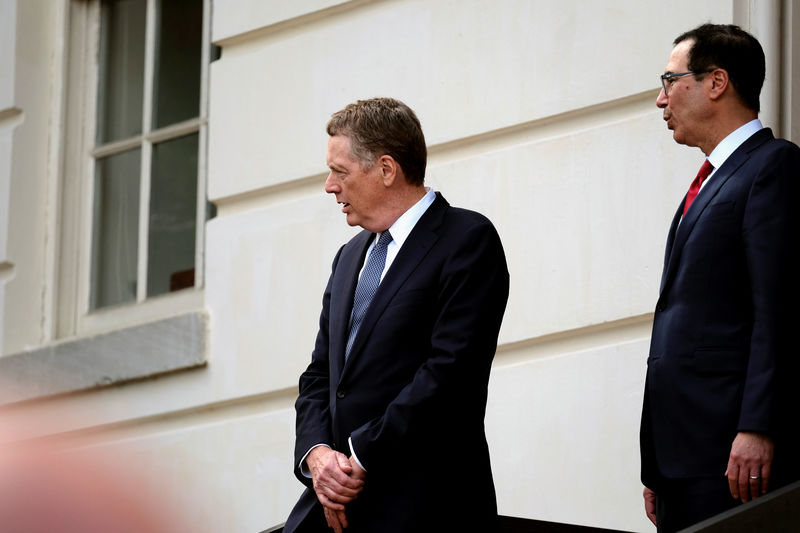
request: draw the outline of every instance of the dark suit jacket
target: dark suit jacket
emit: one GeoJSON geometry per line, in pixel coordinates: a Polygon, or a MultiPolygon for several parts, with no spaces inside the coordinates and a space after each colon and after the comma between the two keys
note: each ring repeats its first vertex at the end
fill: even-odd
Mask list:
{"type": "MultiPolygon", "coordinates": [[[[481,214],[452,207],[439,195],[417,223],[386,274],[364,318],[347,361],[344,356],[350,314],[358,275],[374,233],[363,231],[341,248],[333,263],[332,273],[324,295],[319,330],[310,365],[300,378],[300,393],[296,405],[297,416],[295,466],[312,446],[323,442],[349,456],[348,437],[368,474],[364,490],[346,509],[351,531],[387,532],[468,530],[490,526],[496,517],[496,502],[484,425],[489,373],[508,296],[509,277],[502,245],[493,225],[481,214]]],[[[307,487],[288,520],[286,531],[292,531],[320,505],[308,479],[296,468],[296,475],[307,487]]]]}
{"type": "Polygon", "coordinates": [[[754,431],[771,436],[776,444],[772,488],[798,477],[797,394],[790,389],[797,386],[799,353],[791,330],[798,328],[797,298],[798,274],[793,256],[798,242],[798,181],[800,177],[800,149],[790,142],[775,139],[768,128],[755,133],[722,164],[694,201],[679,226],[682,204],[678,209],[669,232],[659,299],[656,306],[647,372],[641,432],[642,481],[656,491],[659,478],[722,477],[726,471],[731,445],[738,431],[754,431]]]}

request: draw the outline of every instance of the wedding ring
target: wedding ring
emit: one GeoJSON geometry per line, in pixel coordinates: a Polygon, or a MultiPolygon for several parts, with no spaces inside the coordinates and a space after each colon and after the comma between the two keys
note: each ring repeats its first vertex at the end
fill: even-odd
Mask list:
{"type": "Polygon", "coordinates": [[[751,480],[755,480],[759,479],[759,476],[752,476],[751,474],[750,478],[751,480]]]}

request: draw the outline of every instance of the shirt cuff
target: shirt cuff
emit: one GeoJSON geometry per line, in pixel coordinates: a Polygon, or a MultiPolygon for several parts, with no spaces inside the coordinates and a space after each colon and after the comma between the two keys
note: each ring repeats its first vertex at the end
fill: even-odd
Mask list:
{"type": "Polygon", "coordinates": [[[324,443],[320,443],[315,445],[310,448],[302,458],[299,464],[299,468],[302,475],[307,478],[312,478],[310,471],[306,463],[306,459],[310,452],[314,449],[320,446],[324,446],[330,448],[330,446],[324,443]]]}
{"type": "Polygon", "coordinates": [[[348,442],[352,457],[359,466],[360,467],[365,471],[367,471],[366,470],[363,465],[358,458],[355,452],[352,442],[352,437],[348,437],[348,442]]]}

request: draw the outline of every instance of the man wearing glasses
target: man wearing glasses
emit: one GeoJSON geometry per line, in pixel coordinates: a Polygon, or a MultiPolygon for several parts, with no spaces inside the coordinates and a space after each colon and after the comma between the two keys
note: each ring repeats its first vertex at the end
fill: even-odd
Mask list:
{"type": "Polygon", "coordinates": [[[800,147],[777,138],[758,121],[759,95],[765,76],[765,58],[758,40],[736,26],[705,24],[678,36],[661,80],[663,86],[656,102],[676,142],[701,149],[707,157],[675,215],[668,236],[659,297],[656,305],[645,389],[641,431],[642,478],[646,513],[662,532],[679,530],[800,478],[800,443],[796,420],[800,395],[795,392],[800,355],[791,334],[798,325],[798,269],[792,253],[798,242],[797,194],[800,177],[800,147]]]}

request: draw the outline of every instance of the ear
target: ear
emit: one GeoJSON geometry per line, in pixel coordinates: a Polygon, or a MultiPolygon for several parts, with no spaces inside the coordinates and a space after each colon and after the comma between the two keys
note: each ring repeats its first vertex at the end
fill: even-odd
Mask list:
{"type": "Polygon", "coordinates": [[[382,182],[386,188],[390,188],[398,177],[399,175],[399,165],[390,155],[382,155],[378,160],[378,164],[380,169],[382,182]]]}
{"type": "Polygon", "coordinates": [[[729,77],[727,71],[721,68],[718,68],[707,74],[711,84],[708,87],[708,94],[710,99],[715,100],[719,99],[726,91],[729,86],[729,77]]]}

